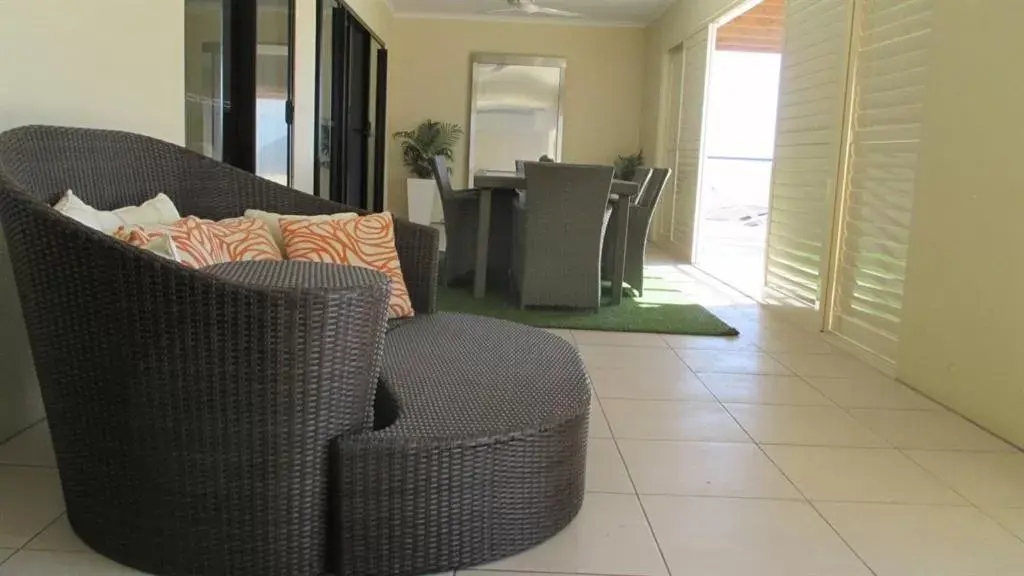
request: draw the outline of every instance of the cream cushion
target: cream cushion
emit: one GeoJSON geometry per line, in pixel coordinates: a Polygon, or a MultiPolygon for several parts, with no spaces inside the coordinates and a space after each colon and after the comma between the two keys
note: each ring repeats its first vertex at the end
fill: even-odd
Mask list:
{"type": "Polygon", "coordinates": [[[75,195],[72,190],[68,190],[62,198],[54,206],[55,210],[87,226],[105,233],[111,233],[123,226],[128,227],[150,225],[162,225],[171,224],[181,219],[177,209],[170,198],[162,193],[138,206],[130,206],[111,211],[104,211],[91,207],[75,195]]]}
{"type": "Polygon", "coordinates": [[[357,217],[357,213],[339,213],[324,215],[305,215],[297,214],[285,215],[253,209],[247,209],[243,215],[247,218],[254,218],[262,221],[266,223],[274,240],[283,254],[286,252],[285,244],[280,225],[282,219],[290,220],[297,219],[308,220],[312,222],[322,222],[330,220],[345,220],[357,217]]]}

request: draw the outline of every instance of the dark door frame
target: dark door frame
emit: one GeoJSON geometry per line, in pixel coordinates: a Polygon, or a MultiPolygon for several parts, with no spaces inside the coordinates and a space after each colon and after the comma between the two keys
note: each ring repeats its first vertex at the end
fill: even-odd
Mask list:
{"type": "MultiPolygon", "coordinates": [[[[222,158],[224,162],[249,172],[256,173],[257,143],[257,65],[259,38],[258,28],[259,2],[252,0],[222,0],[222,36],[223,48],[221,65],[224,88],[222,107],[223,127],[222,158]]],[[[295,49],[295,0],[288,0],[288,31],[289,66],[285,114],[287,126],[288,182],[292,182],[294,177],[292,145],[294,137],[295,49]]]]}
{"type": "Polygon", "coordinates": [[[374,121],[375,137],[375,146],[373,179],[375,192],[373,212],[382,212],[384,208],[385,172],[388,136],[386,132],[388,68],[388,52],[382,43],[381,48],[377,50],[377,76],[375,117],[374,121]]]}
{"type": "Polygon", "coordinates": [[[222,76],[225,89],[223,109],[223,161],[248,172],[255,172],[256,164],[256,93],[257,3],[234,0],[225,0],[223,4],[223,45],[222,76]]]}
{"type": "Polygon", "coordinates": [[[323,148],[321,140],[326,134],[319,128],[322,90],[320,82],[324,81],[322,57],[323,29],[327,8],[331,8],[333,53],[330,77],[332,84],[331,99],[331,128],[326,135],[330,140],[330,191],[322,191],[320,176],[314,178],[314,194],[371,211],[382,211],[386,141],[386,44],[341,0],[318,0],[316,40],[317,46],[317,83],[315,105],[318,116],[314,148],[318,154],[323,148]],[[368,111],[370,87],[367,74],[363,94],[349,95],[354,66],[370,66],[373,58],[377,60],[378,72],[376,87],[377,95],[375,117],[366,121],[374,123],[375,149],[373,173],[367,175],[365,166],[361,167],[363,174],[357,186],[362,190],[352,190],[347,167],[351,132],[358,131],[364,135],[367,148],[362,156],[364,165],[369,149],[368,138],[370,134],[367,126],[349,126],[349,97],[361,98],[360,104],[368,111]],[[352,28],[357,26],[360,32],[365,32],[366,63],[355,63],[350,60],[350,50],[353,37],[352,28]],[[373,206],[367,206],[367,186],[372,180],[375,191],[373,206]],[[381,47],[375,55],[371,49],[375,41],[381,47]],[[380,68],[382,52],[384,68],[380,68]]]}

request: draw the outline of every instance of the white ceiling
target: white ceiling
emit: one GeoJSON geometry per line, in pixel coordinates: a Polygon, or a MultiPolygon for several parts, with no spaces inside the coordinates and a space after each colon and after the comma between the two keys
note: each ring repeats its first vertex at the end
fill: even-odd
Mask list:
{"type": "Polygon", "coordinates": [[[583,18],[562,18],[536,15],[532,16],[485,14],[489,10],[509,7],[506,0],[389,0],[397,16],[498,19],[505,20],[538,20],[551,22],[578,23],[590,23],[643,26],[652,22],[677,0],[537,0],[538,5],[565,10],[582,14],[583,18]]]}

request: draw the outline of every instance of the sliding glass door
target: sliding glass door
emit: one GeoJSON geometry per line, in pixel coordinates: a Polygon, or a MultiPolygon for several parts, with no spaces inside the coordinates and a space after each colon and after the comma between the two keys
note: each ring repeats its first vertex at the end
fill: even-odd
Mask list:
{"type": "Polygon", "coordinates": [[[190,149],[283,184],[291,182],[292,93],[294,0],[185,0],[186,92],[186,144],[190,149]]]}
{"type": "Polygon", "coordinates": [[[186,23],[185,30],[185,80],[186,144],[188,148],[217,160],[223,159],[223,117],[225,106],[224,88],[222,75],[225,31],[227,12],[223,3],[200,0],[185,0],[186,23]]]}
{"type": "Polygon", "coordinates": [[[347,8],[333,0],[321,0],[319,15],[318,109],[320,126],[317,132],[318,172],[315,182],[315,194],[352,206],[375,211],[383,210],[383,173],[384,163],[383,144],[385,140],[386,52],[382,44],[347,8]]]}

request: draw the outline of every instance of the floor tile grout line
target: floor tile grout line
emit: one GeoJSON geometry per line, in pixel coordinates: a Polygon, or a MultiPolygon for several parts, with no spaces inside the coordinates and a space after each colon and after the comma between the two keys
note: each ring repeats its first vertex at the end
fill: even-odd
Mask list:
{"type": "Polygon", "coordinates": [[[878,576],[878,573],[842,535],[839,531],[825,516],[819,508],[813,501],[808,501],[809,504],[822,520],[851,551],[873,575],[878,576]]]}
{"type": "Polygon", "coordinates": [[[878,574],[852,545],[842,535],[822,513],[814,504],[814,503],[799,486],[785,471],[780,464],[775,461],[760,444],[755,441],[755,444],[761,452],[776,468],[780,473],[797,491],[803,498],[805,503],[809,505],[811,508],[832,531],[836,536],[864,566],[873,575],[878,576],[878,574]]]}
{"type": "MultiPolygon", "coordinates": [[[[641,510],[648,530],[661,558],[664,567],[667,575],[671,576],[672,572],[659,539],[650,520],[649,515],[636,487],[636,483],[633,477],[614,432],[609,422],[608,426],[614,446],[633,489],[633,494],[641,510]]],[[[604,411],[603,406],[600,399],[595,392],[594,397],[596,399],[604,417],[607,423],[607,415],[604,411]]]]}
{"type": "Polygon", "coordinates": [[[471,571],[476,572],[490,572],[506,574],[531,574],[550,575],[554,574],[568,576],[636,576],[632,574],[613,572],[575,572],[571,573],[521,569],[510,570],[506,569],[482,568],[470,568],[466,569],[453,571],[456,575],[461,572],[467,572],[471,571]]]}
{"type": "Polygon", "coordinates": [[[54,466],[37,464],[28,464],[22,463],[4,462],[0,461],[0,468],[17,468],[40,469],[51,470],[58,471],[58,467],[54,466]]]}
{"type": "MultiPolygon", "coordinates": [[[[916,503],[883,501],[832,499],[809,499],[804,495],[788,498],[780,497],[731,495],[668,493],[640,493],[636,496],[648,497],[691,499],[729,500],[778,502],[865,505],[875,505],[895,507],[920,507],[962,509],[975,508],[969,503],[960,504],[942,503],[916,503]]],[[[587,493],[606,494],[630,495],[622,492],[590,491],[587,493]]],[[[790,479],[783,473],[783,478],[790,479]]],[[[798,492],[803,493],[796,487],[798,492]]]]}
{"type": "Polygon", "coordinates": [[[722,407],[736,423],[748,436],[757,448],[762,454],[790,484],[801,496],[806,504],[812,507],[818,515],[832,530],[836,535],[865,567],[869,571],[874,575],[879,576],[872,568],[853,547],[824,517],[808,498],[807,496],[782,468],[778,463],[774,461],[757,440],[753,436],[723,404],[722,407]]]}
{"type": "MultiPolygon", "coordinates": [[[[806,406],[812,406],[827,407],[836,406],[836,402],[812,385],[812,389],[816,391],[832,404],[825,405],[801,404],[756,403],[754,402],[728,402],[728,404],[743,404],[773,406],[791,406],[795,407],[806,406]]],[[[697,373],[697,377],[704,385],[708,390],[724,408],[727,403],[721,400],[721,399],[702,377],[702,373],[697,373]]],[[[703,373],[703,375],[713,375],[719,373],[703,373]]],[[[799,379],[805,384],[811,385],[802,379],[799,379]]],[[[788,378],[790,376],[779,376],[788,378]]],[[[760,375],[750,375],[753,376],[762,376],[760,375]]]]}
{"type": "MultiPolygon", "coordinates": [[[[848,415],[880,438],[884,440],[902,453],[905,450],[968,452],[997,453],[1008,453],[1014,451],[1024,454],[1024,450],[1012,445],[1005,440],[995,435],[954,411],[943,405],[936,402],[897,380],[890,378],[894,383],[905,388],[914,393],[939,406],[942,410],[926,409],[900,409],[851,407],[842,405],[814,384],[808,376],[796,375],[803,381],[831,400],[848,415]],[[865,410],[898,412],[943,413],[954,416],[976,427],[983,433],[1004,444],[1012,450],[975,450],[932,448],[908,448],[898,447],[859,419],[853,414],[853,410],[865,410]]],[[[824,377],[812,377],[816,378],[826,378],[824,377]]]]}
{"type": "MultiPolygon", "coordinates": [[[[992,521],[1001,528],[1012,536],[1024,543],[1024,534],[1018,534],[987,512],[979,504],[946,481],[942,480],[937,474],[928,469],[907,453],[906,449],[896,448],[898,452],[931,477],[964,500],[967,504],[985,517],[992,521]]],[[[988,454],[1002,454],[1005,452],[977,452],[965,451],[965,453],[988,454]]],[[[1007,508],[1004,506],[993,506],[993,508],[1007,508]]],[[[915,449],[913,451],[923,451],[915,449]]]]}
{"type": "MultiPolygon", "coordinates": [[[[60,512],[57,517],[48,523],[20,546],[16,550],[16,551],[8,560],[12,559],[17,555],[24,551],[31,552],[27,547],[41,535],[57,523],[66,513],[66,509],[60,512]]],[[[0,566],[4,563],[0,562],[0,566]]]]}
{"type": "Polygon", "coordinates": [[[0,444],[0,449],[1,449],[14,440],[23,435],[40,424],[46,421],[45,417],[42,418],[31,423],[25,427],[17,431],[12,435],[3,440],[0,444]]]}

